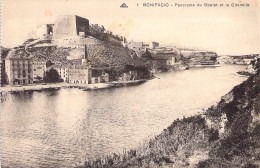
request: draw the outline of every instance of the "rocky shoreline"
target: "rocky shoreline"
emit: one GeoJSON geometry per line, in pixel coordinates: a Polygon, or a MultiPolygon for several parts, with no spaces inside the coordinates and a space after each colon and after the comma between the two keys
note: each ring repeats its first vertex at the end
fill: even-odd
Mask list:
{"type": "Polygon", "coordinates": [[[220,167],[225,168],[256,168],[260,166],[260,78],[259,67],[260,63],[259,58],[255,65],[256,73],[252,75],[245,81],[239,85],[234,87],[229,93],[222,97],[221,101],[200,114],[190,117],[176,120],[166,129],[160,134],[138,148],[130,150],[121,154],[115,154],[94,160],[87,160],[83,166],[77,168],[94,167],[114,167],[118,168],[127,167],[185,167],[208,168],[216,168],[220,167]]]}

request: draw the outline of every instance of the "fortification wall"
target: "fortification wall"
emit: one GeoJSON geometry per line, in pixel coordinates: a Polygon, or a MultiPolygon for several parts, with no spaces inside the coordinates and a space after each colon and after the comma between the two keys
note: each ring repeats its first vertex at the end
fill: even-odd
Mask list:
{"type": "MultiPolygon", "coordinates": [[[[113,68],[118,70],[123,69],[126,65],[141,66],[145,63],[138,57],[133,55],[133,54],[129,49],[119,46],[112,45],[109,43],[99,41],[95,41],[96,43],[91,44],[87,43],[87,49],[88,59],[91,63],[92,67],[99,68],[109,69],[113,68]]],[[[55,62],[59,62],[65,64],[76,63],[80,63],[80,59],[84,57],[84,50],[83,45],[66,45],[68,46],[63,45],[63,46],[33,47],[28,49],[30,53],[35,59],[46,60],[50,60],[55,63],[55,62]]]]}
{"type": "Polygon", "coordinates": [[[75,37],[77,36],[76,23],[76,16],[68,15],[64,16],[59,16],[55,23],[53,39],[56,40],[66,38],[70,38],[75,37]]]}
{"type": "Polygon", "coordinates": [[[86,37],[88,35],[89,29],[89,20],[78,16],[75,17],[76,21],[75,19],[76,23],[76,27],[77,35],[81,35],[79,34],[84,33],[83,37],[86,37]]]}
{"type": "Polygon", "coordinates": [[[75,15],[66,15],[62,16],[59,16],[55,23],[54,31],[54,35],[53,39],[56,40],[63,39],[74,38],[78,36],[86,37],[89,31],[89,20],[75,15]]]}
{"type": "Polygon", "coordinates": [[[123,46],[123,41],[118,40],[112,37],[107,37],[107,41],[115,45],[122,46],[123,46]]]}

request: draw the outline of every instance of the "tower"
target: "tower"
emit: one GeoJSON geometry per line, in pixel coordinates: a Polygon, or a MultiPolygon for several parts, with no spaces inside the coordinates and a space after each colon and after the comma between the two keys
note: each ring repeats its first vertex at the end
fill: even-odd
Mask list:
{"type": "Polygon", "coordinates": [[[81,64],[83,65],[87,65],[88,64],[88,60],[87,56],[88,58],[87,51],[87,46],[88,45],[84,44],[84,58],[83,56],[81,64]]]}
{"type": "Polygon", "coordinates": [[[85,18],[79,16],[73,15],[62,15],[60,16],[59,16],[55,23],[53,35],[53,39],[56,40],[62,39],[66,39],[78,37],[86,37],[89,31],[89,20],[85,18]]]}

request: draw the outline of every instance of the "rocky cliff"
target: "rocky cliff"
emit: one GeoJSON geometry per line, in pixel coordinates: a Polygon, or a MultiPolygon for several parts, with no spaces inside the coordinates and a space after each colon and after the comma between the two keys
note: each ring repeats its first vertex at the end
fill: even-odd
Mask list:
{"type": "Polygon", "coordinates": [[[185,167],[208,168],[256,168],[260,166],[260,68],[260,60],[255,62],[256,73],[248,78],[246,81],[235,87],[227,94],[223,96],[220,102],[216,105],[211,107],[202,113],[188,118],[179,119],[175,120],[172,124],[159,135],[150,140],[149,142],[142,145],[137,149],[134,149],[119,155],[115,154],[104,158],[91,161],[87,161],[83,167],[159,167],[185,167]]]}
{"type": "Polygon", "coordinates": [[[221,63],[228,64],[232,64],[245,65],[249,65],[252,60],[259,55],[257,54],[253,54],[249,55],[243,55],[237,56],[227,55],[223,55],[218,57],[218,61],[221,63]]]}
{"type": "Polygon", "coordinates": [[[181,58],[182,62],[186,65],[189,65],[189,67],[196,67],[198,65],[213,65],[218,63],[217,58],[217,54],[216,52],[204,51],[181,51],[181,58]]]}

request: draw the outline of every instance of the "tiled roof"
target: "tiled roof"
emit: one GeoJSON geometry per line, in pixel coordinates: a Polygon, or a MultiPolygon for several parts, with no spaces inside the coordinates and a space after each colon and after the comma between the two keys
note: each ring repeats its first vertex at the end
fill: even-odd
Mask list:
{"type": "Polygon", "coordinates": [[[27,53],[24,48],[20,48],[16,49],[12,49],[11,52],[10,50],[6,58],[4,58],[8,60],[11,59],[32,59],[32,56],[31,58],[30,54],[27,53]]]}

